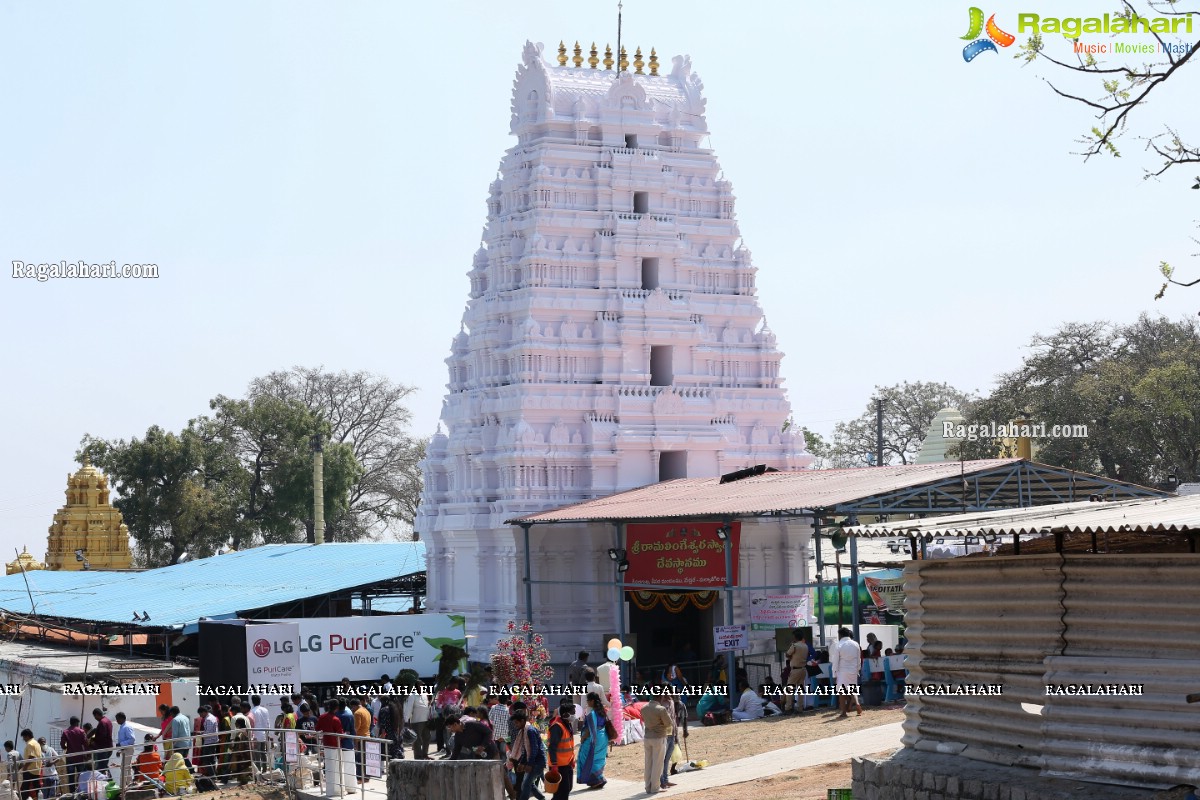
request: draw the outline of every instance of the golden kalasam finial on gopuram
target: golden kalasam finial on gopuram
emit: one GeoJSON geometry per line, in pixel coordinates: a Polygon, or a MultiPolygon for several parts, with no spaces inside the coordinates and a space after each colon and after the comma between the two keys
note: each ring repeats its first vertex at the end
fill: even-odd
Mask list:
{"type": "Polygon", "coordinates": [[[581,67],[583,62],[582,53],[580,44],[577,40],[574,45],[572,62],[575,68],[581,67]]]}
{"type": "Polygon", "coordinates": [[[628,71],[629,65],[626,49],[623,45],[620,49],[619,59],[620,57],[619,71],[628,71]]]}
{"type": "Polygon", "coordinates": [[[591,69],[596,69],[599,63],[598,53],[596,44],[593,42],[591,46],[589,60],[588,58],[588,63],[591,69]]]}
{"type": "Polygon", "coordinates": [[[559,66],[565,66],[568,60],[566,47],[564,42],[560,40],[560,44],[558,50],[558,62],[559,66]]]}
{"type": "Polygon", "coordinates": [[[641,75],[644,74],[643,69],[645,64],[640,47],[640,46],[636,48],[634,63],[635,70],[635,74],[641,75]]]}
{"type": "Polygon", "coordinates": [[[614,63],[612,49],[610,45],[606,45],[605,57],[603,61],[606,71],[611,70],[614,63]]]}
{"type": "Polygon", "coordinates": [[[657,76],[659,64],[655,49],[652,47],[649,63],[651,76],[657,76]]]}

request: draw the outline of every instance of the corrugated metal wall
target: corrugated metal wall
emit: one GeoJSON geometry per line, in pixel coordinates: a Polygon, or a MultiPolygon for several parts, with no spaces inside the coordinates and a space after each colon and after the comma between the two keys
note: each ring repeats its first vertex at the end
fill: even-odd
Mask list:
{"type": "Polygon", "coordinates": [[[1022,709],[1021,703],[1044,703],[1042,658],[1061,649],[1060,630],[1063,611],[1057,565],[1042,558],[986,558],[909,562],[905,573],[910,684],[1004,684],[1004,695],[909,698],[907,708],[904,744],[918,748],[959,753],[985,762],[1041,766],[1037,745],[1041,718],[1022,709]]]}
{"type": "Polygon", "coordinates": [[[1070,589],[1066,602],[1068,614],[1066,619],[1068,645],[1064,655],[1085,656],[1093,654],[1122,655],[1140,658],[1197,658],[1200,645],[1200,591],[1200,554],[1175,553],[1098,556],[1067,554],[1067,567],[1070,589]]]}
{"type": "Polygon", "coordinates": [[[1070,554],[912,562],[906,567],[910,683],[951,684],[1005,684],[1002,697],[964,696],[909,698],[903,743],[917,749],[959,753],[976,760],[1041,767],[1044,774],[1149,787],[1168,786],[1200,779],[1200,704],[1186,705],[1185,694],[1200,690],[1200,640],[1194,600],[1200,556],[1189,554],[1118,556],[1070,554]],[[1145,696],[1046,696],[1046,684],[1145,684],[1145,696]]]}

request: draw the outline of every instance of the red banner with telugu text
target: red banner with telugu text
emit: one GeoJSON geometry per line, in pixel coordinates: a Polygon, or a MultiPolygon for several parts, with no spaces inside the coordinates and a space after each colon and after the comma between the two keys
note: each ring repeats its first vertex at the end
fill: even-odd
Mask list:
{"type": "MultiPolygon", "coordinates": [[[[629,567],[624,576],[625,583],[663,585],[709,589],[725,586],[725,543],[717,537],[717,530],[724,524],[719,522],[689,522],[685,523],[639,523],[626,525],[626,551],[629,567]]],[[[737,585],[740,530],[740,522],[733,521],[729,540],[733,568],[732,585],[737,585]]]]}

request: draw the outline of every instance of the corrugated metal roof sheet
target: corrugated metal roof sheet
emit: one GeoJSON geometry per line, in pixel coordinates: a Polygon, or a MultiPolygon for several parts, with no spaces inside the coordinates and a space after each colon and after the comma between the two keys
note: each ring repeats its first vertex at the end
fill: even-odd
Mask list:
{"type": "MultiPolygon", "coordinates": [[[[511,524],[693,517],[719,517],[824,508],[909,490],[931,483],[996,471],[996,491],[1033,493],[1038,504],[1054,503],[1064,491],[1078,486],[1087,493],[1115,487],[1127,488],[1136,495],[1155,491],[1091,475],[1028,462],[1024,468],[1043,473],[1022,488],[1009,474],[1021,459],[992,459],[984,460],[845,469],[771,472],[722,484],[720,478],[680,479],[654,484],[602,498],[509,520],[511,524]]],[[[943,501],[957,502],[957,495],[944,491],[937,492],[943,501]]],[[[1015,507],[1018,502],[1004,502],[1015,507]]]]}
{"type": "Polygon", "coordinates": [[[425,546],[423,542],[389,542],[385,543],[330,543],[319,545],[269,545],[141,572],[65,571],[34,571],[26,573],[28,589],[22,573],[0,577],[0,608],[16,613],[41,615],[152,628],[181,627],[195,622],[202,616],[212,618],[236,616],[240,612],[293,601],[425,571],[425,546]],[[131,622],[134,611],[150,613],[149,621],[131,622]]]}
{"type": "Polygon", "coordinates": [[[119,650],[85,651],[79,648],[27,641],[0,641],[0,664],[7,668],[24,667],[27,671],[19,678],[13,677],[9,679],[26,683],[55,682],[62,681],[65,677],[89,674],[95,679],[107,674],[139,677],[162,675],[166,681],[197,675],[196,667],[181,666],[170,661],[124,655],[119,650]]]}
{"type": "MultiPolygon", "coordinates": [[[[379,597],[371,599],[371,609],[373,613],[407,613],[413,609],[413,599],[409,597],[379,597]]],[[[352,600],[351,605],[354,610],[361,611],[362,603],[357,597],[352,600]]]]}
{"type": "Polygon", "coordinates": [[[870,537],[886,537],[920,535],[944,536],[1034,534],[1050,532],[1080,533],[1155,532],[1162,533],[1200,531],[1200,496],[1185,496],[1105,502],[1078,502],[1028,508],[933,517],[846,528],[847,534],[870,537]]]}

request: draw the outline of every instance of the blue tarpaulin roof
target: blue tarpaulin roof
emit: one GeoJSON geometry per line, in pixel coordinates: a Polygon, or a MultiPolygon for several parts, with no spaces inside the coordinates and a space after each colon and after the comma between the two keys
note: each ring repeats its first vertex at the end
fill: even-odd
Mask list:
{"type": "Polygon", "coordinates": [[[0,577],[0,608],[15,613],[104,622],[147,628],[176,628],[192,625],[202,617],[216,619],[233,617],[243,612],[424,572],[425,568],[425,546],[423,542],[392,542],[384,543],[330,543],[318,545],[269,545],[140,572],[75,571],[33,571],[0,577]],[[131,621],[135,612],[150,614],[149,620],[131,621]]]}

